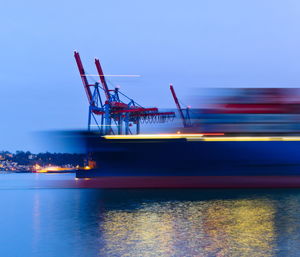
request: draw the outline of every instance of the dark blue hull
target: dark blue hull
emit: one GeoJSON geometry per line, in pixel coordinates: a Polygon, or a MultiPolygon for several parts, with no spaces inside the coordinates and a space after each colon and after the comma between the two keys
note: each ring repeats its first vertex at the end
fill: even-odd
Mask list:
{"type": "MultiPolygon", "coordinates": [[[[220,137],[214,141],[178,139],[120,139],[88,138],[88,145],[91,152],[91,157],[97,164],[96,169],[77,171],[77,178],[105,178],[109,181],[117,180],[121,188],[122,178],[124,182],[130,178],[141,184],[141,188],[155,180],[160,188],[168,181],[163,178],[170,178],[174,186],[185,187],[179,180],[184,180],[192,187],[210,185],[210,187],[222,187],[222,180],[225,187],[239,187],[239,180],[241,187],[246,187],[248,181],[252,187],[268,185],[268,178],[272,177],[271,186],[280,185],[280,181],[285,180],[284,187],[292,183],[294,188],[298,175],[300,177],[300,138],[266,138],[266,141],[252,138],[238,140],[234,138],[225,141],[220,137]],[[234,181],[233,186],[230,182],[234,181]]],[[[300,180],[296,185],[300,186],[300,180]]]]}

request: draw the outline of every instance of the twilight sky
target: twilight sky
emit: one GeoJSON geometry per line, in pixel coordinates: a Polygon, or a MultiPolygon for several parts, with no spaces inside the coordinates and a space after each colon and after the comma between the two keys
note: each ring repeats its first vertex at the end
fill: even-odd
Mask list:
{"type": "Polygon", "coordinates": [[[243,86],[300,87],[300,0],[188,0],[184,1],[170,0],[112,0],[108,1],[98,0],[74,1],[64,0],[39,1],[35,0],[17,1],[2,1],[0,12],[0,58],[1,62],[0,77],[0,100],[1,118],[0,150],[30,150],[35,152],[49,150],[46,145],[40,144],[32,135],[38,131],[86,128],[87,120],[87,101],[73,57],[73,50],[79,50],[87,71],[94,75],[93,57],[99,57],[106,74],[140,74],[141,78],[127,78],[111,79],[112,82],[121,85],[121,90],[145,106],[173,107],[173,103],[168,87],[169,82],[173,83],[179,95],[184,98],[202,87],[243,86]]]}

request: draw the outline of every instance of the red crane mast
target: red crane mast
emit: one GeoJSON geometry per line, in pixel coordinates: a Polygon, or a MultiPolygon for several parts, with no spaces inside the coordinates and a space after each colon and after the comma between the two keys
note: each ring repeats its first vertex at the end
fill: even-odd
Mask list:
{"type": "Polygon", "coordinates": [[[174,88],[172,84],[170,84],[170,89],[174,100],[178,110],[183,123],[184,127],[187,127],[187,122],[185,117],[183,113],[183,111],[180,104],[176,94],[174,88]]]}
{"type": "Polygon", "coordinates": [[[92,103],[92,94],[90,89],[91,88],[89,87],[94,85],[89,85],[86,75],[79,53],[76,51],[74,51],[74,55],[77,65],[82,81],[86,92],[87,98],[88,96],[89,103],[93,104],[92,103]]]}
{"type": "Polygon", "coordinates": [[[95,61],[96,68],[99,76],[100,78],[101,83],[106,97],[106,100],[109,101],[110,99],[110,95],[109,91],[104,75],[99,59],[96,58],[95,61]]]}

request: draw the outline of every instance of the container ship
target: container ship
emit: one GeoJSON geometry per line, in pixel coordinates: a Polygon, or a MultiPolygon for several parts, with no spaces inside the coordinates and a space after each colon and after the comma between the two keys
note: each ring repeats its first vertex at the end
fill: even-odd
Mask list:
{"type": "Polygon", "coordinates": [[[88,132],[80,133],[80,138],[85,142],[89,169],[80,170],[76,171],[76,177],[92,185],[103,188],[257,188],[300,187],[300,122],[300,95],[297,89],[274,89],[269,88],[243,89],[230,89],[231,94],[220,89],[221,93],[207,104],[200,105],[196,108],[182,108],[172,85],[170,87],[173,98],[177,107],[176,111],[160,111],[155,107],[143,107],[122,93],[117,87],[112,90],[108,88],[99,60],[95,58],[95,63],[100,80],[94,84],[89,83],[78,52],[75,52],[75,58],[89,102],[88,132]],[[182,128],[175,127],[170,129],[170,133],[156,134],[141,134],[140,125],[146,123],[170,121],[178,116],[182,123],[182,128]],[[121,96],[125,97],[128,101],[121,100],[121,96]]]}
{"type": "Polygon", "coordinates": [[[102,188],[213,188],[280,187],[300,187],[300,161],[299,157],[300,137],[294,136],[271,137],[253,136],[234,137],[205,135],[149,135],[127,136],[87,136],[86,139],[89,145],[91,165],[92,169],[77,171],[77,178],[95,178],[102,188]]]}

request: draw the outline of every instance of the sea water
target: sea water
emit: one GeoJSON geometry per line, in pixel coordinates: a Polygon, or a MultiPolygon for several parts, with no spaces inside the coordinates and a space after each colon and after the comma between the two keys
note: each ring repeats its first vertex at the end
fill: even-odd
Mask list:
{"type": "Polygon", "coordinates": [[[109,190],[54,187],[56,182],[75,181],[75,174],[0,174],[0,256],[16,257],[39,256],[43,257],[112,256],[247,256],[300,256],[300,190],[202,190],[109,190]],[[52,181],[51,187],[45,187],[44,181],[52,181]]]}

